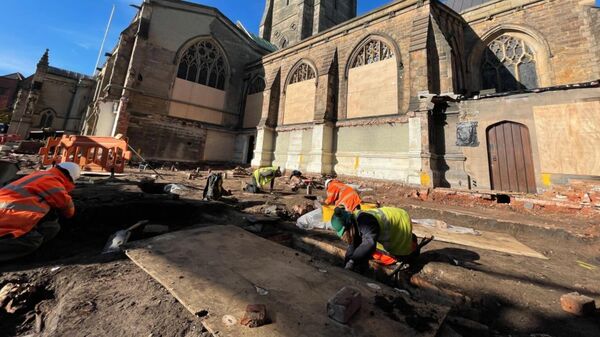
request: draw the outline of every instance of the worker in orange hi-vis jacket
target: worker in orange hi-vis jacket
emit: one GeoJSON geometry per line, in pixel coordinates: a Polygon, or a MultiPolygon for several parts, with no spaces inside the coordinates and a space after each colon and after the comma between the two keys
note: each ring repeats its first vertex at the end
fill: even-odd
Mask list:
{"type": "Polygon", "coordinates": [[[55,211],[59,212],[64,218],[72,218],[75,214],[75,208],[70,193],[75,187],[74,181],[80,177],[81,171],[79,166],[75,163],[65,162],[58,165],[46,171],[35,172],[12,183],[0,189],[0,261],[10,260],[31,254],[43,244],[54,238],[60,230],[60,225],[55,211]]]}
{"type": "Polygon", "coordinates": [[[340,181],[335,179],[330,179],[332,180],[327,180],[325,184],[327,193],[327,198],[322,202],[326,205],[333,205],[337,207],[344,206],[346,210],[352,212],[360,208],[360,205],[362,201],[357,191],[352,188],[352,187],[345,184],[340,181]]]}

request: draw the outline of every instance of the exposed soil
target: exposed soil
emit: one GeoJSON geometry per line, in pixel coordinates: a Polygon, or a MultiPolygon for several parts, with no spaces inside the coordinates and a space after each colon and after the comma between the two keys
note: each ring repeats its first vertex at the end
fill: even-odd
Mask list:
{"type": "MultiPolygon", "coordinates": [[[[204,180],[186,180],[184,172],[161,172],[168,181],[188,185],[187,191],[178,199],[170,195],[143,193],[135,182],[146,173],[126,177],[133,182],[96,179],[94,184],[81,185],[74,194],[78,211],[77,218],[64,223],[60,236],[31,256],[8,264],[0,265],[0,289],[8,282],[33,285],[37,290],[22,310],[10,315],[0,309],[0,336],[204,336],[201,319],[188,312],[159,284],[120,253],[103,255],[101,251],[110,235],[146,218],[152,223],[168,225],[171,231],[193,226],[228,224],[244,226],[262,236],[306,252],[307,248],[295,244],[299,238],[308,236],[326,246],[313,245],[309,247],[316,257],[330,263],[341,265],[341,259],[329,247],[343,249],[343,245],[330,233],[319,232],[309,233],[294,228],[293,223],[277,222],[256,228],[248,227],[246,211],[260,212],[268,205],[280,205],[289,211],[294,205],[309,201],[300,193],[291,193],[286,185],[278,183],[275,194],[250,195],[241,192],[242,179],[227,179],[224,186],[234,194],[224,202],[210,203],[200,201],[204,180]]],[[[532,336],[537,333],[555,336],[600,336],[600,316],[583,318],[573,317],[561,311],[559,301],[561,294],[577,291],[600,300],[600,245],[592,236],[584,240],[568,231],[543,230],[509,222],[500,224],[491,220],[444,211],[444,203],[428,200],[425,207],[409,208],[413,217],[439,219],[454,224],[488,230],[493,229],[513,234],[522,242],[548,256],[550,260],[539,260],[435,242],[427,246],[419,266],[393,280],[380,276],[380,280],[406,290],[418,301],[433,301],[453,306],[452,317],[445,323],[464,336],[532,336]],[[410,281],[413,273],[430,284],[429,288],[423,283],[416,287],[410,281]],[[592,270],[581,267],[577,261],[582,261],[598,267],[592,270]]],[[[418,329],[426,329],[431,325],[426,314],[412,312],[410,306],[393,298],[381,298],[377,302],[391,314],[418,329]]],[[[402,188],[389,184],[376,187],[370,197],[389,205],[411,205],[417,200],[402,188]]],[[[574,222],[595,225],[596,214],[573,215],[574,222]]],[[[530,217],[532,221],[541,219],[537,215],[523,213],[506,208],[507,213],[530,217]]],[[[151,236],[136,230],[130,239],[137,240],[151,236]]],[[[471,207],[480,212],[491,205],[484,204],[471,207]]],[[[502,212],[506,206],[493,206],[502,212]]]]}

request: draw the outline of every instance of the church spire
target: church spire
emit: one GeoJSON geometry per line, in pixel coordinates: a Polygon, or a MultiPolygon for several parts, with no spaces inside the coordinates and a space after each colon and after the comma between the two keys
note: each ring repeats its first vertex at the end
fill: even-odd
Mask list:
{"type": "Polygon", "coordinates": [[[38,68],[42,67],[47,68],[49,65],[49,49],[46,49],[45,52],[39,61],[37,65],[38,68]]]}

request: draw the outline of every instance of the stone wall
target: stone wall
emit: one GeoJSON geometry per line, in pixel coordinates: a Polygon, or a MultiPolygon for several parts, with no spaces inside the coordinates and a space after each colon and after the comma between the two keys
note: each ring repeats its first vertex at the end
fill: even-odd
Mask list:
{"type": "Polygon", "coordinates": [[[310,163],[310,155],[312,147],[313,128],[306,128],[304,129],[299,129],[283,131],[278,132],[276,136],[276,149],[273,164],[275,166],[279,166],[288,170],[298,169],[306,172],[310,163]]]}
{"type": "Polygon", "coordinates": [[[600,175],[600,160],[597,155],[600,139],[596,136],[600,127],[600,86],[591,88],[551,91],[540,93],[529,93],[506,96],[468,100],[453,105],[437,116],[444,126],[433,130],[445,138],[443,151],[437,151],[443,168],[439,173],[442,186],[449,186],[458,188],[491,189],[487,131],[492,125],[505,121],[514,122],[526,126],[530,137],[535,178],[538,191],[542,191],[554,184],[566,184],[571,179],[598,179],[600,175]],[[457,123],[477,122],[477,143],[470,146],[457,146],[457,123]]]}
{"type": "Polygon", "coordinates": [[[222,162],[232,162],[236,144],[236,133],[232,132],[225,132],[221,130],[208,130],[204,154],[203,161],[222,162]]]}
{"type": "MultiPolygon", "coordinates": [[[[397,180],[407,183],[430,185],[431,179],[424,181],[420,178],[431,176],[428,154],[427,121],[427,108],[423,106],[421,95],[429,92],[428,48],[439,48],[427,43],[432,14],[430,1],[407,0],[395,2],[320,34],[309,38],[292,47],[268,55],[246,69],[250,73],[263,70],[267,83],[253,166],[278,165],[290,170],[295,169],[316,173],[336,173],[397,180]],[[315,70],[314,95],[303,94],[303,107],[291,109],[288,99],[295,84],[289,85],[293,73],[300,64],[307,64],[315,70]],[[363,61],[362,48],[377,49],[383,59],[363,61]],[[296,117],[290,126],[290,112],[296,117]]],[[[445,75],[452,80],[454,68],[450,66],[445,75]]],[[[443,13],[451,11],[441,7],[443,13]]]]}
{"type": "MultiPolygon", "coordinates": [[[[91,122],[90,129],[94,128],[93,134],[96,136],[101,136],[108,137],[112,136],[112,132],[115,121],[116,116],[115,112],[118,107],[118,102],[110,101],[105,101],[103,102],[98,102],[97,109],[98,113],[91,122]]],[[[84,134],[91,134],[86,131],[84,134]]]]}
{"type": "Polygon", "coordinates": [[[207,138],[207,130],[200,122],[189,122],[179,119],[163,116],[149,114],[145,115],[132,114],[129,123],[128,132],[129,144],[137,150],[141,151],[142,156],[147,159],[171,161],[175,159],[179,161],[196,162],[204,160],[204,151],[207,138]]]}
{"type": "Polygon", "coordinates": [[[339,174],[401,181],[408,182],[407,172],[411,169],[409,165],[409,128],[408,123],[391,123],[382,125],[353,127],[353,126],[340,127],[335,130],[334,156],[335,172],[339,174]]]}
{"type": "Polygon", "coordinates": [[[283,48],[296,44],[303,40],[344,22],[356,16],[356,0],[323,0],[319,1],[305,0],[267,0],[260,29],[260,36],[277,46],[283,48]]]}
{"type": "Polygon", "coordinates": [[[47,50],[38,64],[36,71],[33,75],[26,79],[19,93],[8,132],[19,135],[24,138],[28,137],[30,131],[38,131],[44,128],[63,131],[67,134],[79,134],[89,103],[93,97],[96,84],[94,80],[84,75],[49,66],[49,54],[47,50]]]}
{"type": "MultiPolygon", "coordinates": [[[[116,132],[125,134],[152,159],[191,161],[242,158],[242,154],[234,153],[237,146],[224,146],[218,154],[205,156],[204,147],[207,143],[206,127],[227,134],[241,125],[247,82],[244,76],[245,65],[256,60],[266,52],[219,12],[212,8],[199,5],[160,0],[153,0],[144,4],[131,27],[124,32],[116,49],[103,69],[103,93],[98,95],[98,100],[117,102],[119,106],[116,132]],[[224,90],[218,89],[176,78],[180,59],[190,47],[200,41],[209,41],[224,55],[226,74],[224,90]],[[154,129],[155,134],[148,138],[146,129],[154,129]],[[191,149],[182,149],[186,146],[199,147],[191,149]],[[157,121],[166,124],[158,127],[157,121]],[[162,146],[156,147],[157,140],[162,146]]],[[[221,139],[217,133],[208,134],[208,141],[221,139]]],[[[227,136],[227,144],[235,143],[235,135],[227,136]]]]}

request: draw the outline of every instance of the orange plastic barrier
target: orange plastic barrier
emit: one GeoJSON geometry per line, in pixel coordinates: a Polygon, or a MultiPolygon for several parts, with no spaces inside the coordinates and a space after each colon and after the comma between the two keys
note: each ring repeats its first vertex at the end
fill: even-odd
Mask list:
{"type": "Polygon", "coordinates": [[[125,167],[126,161],[131,159],[131,152],[128,150],[127,139],[118,139],[110,137],[67,136],[48,138],[46,146],[40,149],[39,153],[42,157],[42,161],[43,165],[48,165],[57,164],[63,162],[74,162],[80,165],[83,171],[123,173],[125,167]]]}

